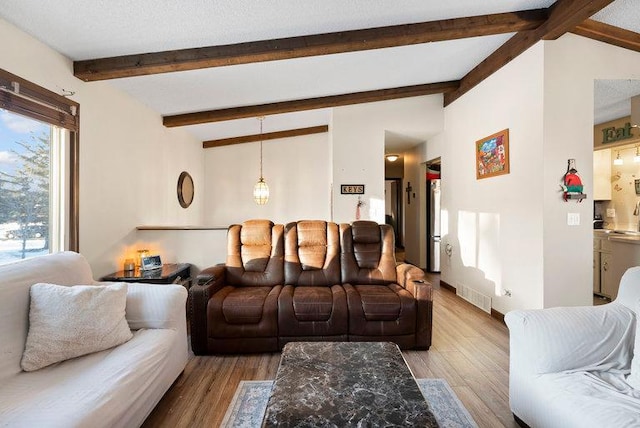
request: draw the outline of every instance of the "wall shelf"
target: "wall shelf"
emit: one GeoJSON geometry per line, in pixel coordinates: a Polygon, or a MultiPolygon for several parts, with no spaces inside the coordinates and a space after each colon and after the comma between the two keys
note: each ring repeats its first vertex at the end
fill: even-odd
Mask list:
{"type": "Polygon", "coordinates": [[[563,197],[565,201],[570,200],[576,200],[579,202],[587,198],[587,195],[583,193],[566,193],[563,197]]]}

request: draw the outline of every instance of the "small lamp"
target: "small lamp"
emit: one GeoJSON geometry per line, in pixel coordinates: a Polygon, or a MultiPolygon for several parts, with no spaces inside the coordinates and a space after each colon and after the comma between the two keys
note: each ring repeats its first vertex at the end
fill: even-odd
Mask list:
{"type": "Polygon", "coordinates": [[[138,265],[138,266],[142,266],[142,258],[144,257],[148,257],[149,255],[149,250],[147,249],[139,249],[141,250],[137,250],[138,256],[138,261],[137,259],[138,265]]]}
{"type": "Polygon", "coordinates": [[[125,272],[131,272],[135,270],[135,264],[134,259],[130,258],[126,258],[124,262],[123,269],[125,272]]]}
{"type": "Polygon", "coordinates": [[[616,159],[614,159],[613,164],[616,165],[623,165],[623,163],[624,163],[622,158],[620,158],[620,153],[618,150],[616,159]]]}
{"type": "Polygon", "coordinates": [[[259,205],[263,205],[268,202],[269,194],[269,189],[267,184],[264,180],[262,176],[261,176],[258,182],[254,185],[253,195],[255,203],[259,205]]]}

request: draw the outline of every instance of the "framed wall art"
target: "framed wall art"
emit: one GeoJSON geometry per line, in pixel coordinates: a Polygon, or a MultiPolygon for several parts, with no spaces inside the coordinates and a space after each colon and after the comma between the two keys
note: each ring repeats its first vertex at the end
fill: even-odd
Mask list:
{"type": "Polygon", "coordinates": [[[509,130],[506,129],[484,138],[477,141],[475,146],[476,154],[476,178],[481,179],[509,173],[509,130]]]}

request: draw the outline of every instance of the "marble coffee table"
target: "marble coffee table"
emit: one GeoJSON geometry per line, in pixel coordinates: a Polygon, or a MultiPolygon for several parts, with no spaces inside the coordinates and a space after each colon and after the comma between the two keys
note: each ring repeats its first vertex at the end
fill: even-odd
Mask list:
{"type": "Polygon", "coordinates": [[[405,426],[438,427],[437,423],[397,345],[386,342],[291,342],[284,347],[279,368],[263,422],[264,427],[324,426],[352,427],[405,426]]]}

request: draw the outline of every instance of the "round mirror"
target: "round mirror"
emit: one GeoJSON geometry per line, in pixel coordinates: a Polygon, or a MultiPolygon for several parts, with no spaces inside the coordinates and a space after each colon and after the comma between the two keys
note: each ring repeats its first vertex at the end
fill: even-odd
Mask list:
{"type": "Polygon", "coordinates": [[[193,200],[194,196],[194,185],[193,180],[189,173],[183,170],[179,176],[177,186],[177,192],[178,200],[181,206],[181,207],[185,208],[189,207],[193,200]]]}

